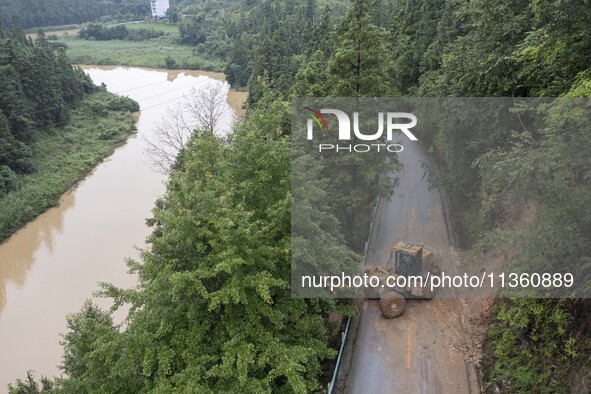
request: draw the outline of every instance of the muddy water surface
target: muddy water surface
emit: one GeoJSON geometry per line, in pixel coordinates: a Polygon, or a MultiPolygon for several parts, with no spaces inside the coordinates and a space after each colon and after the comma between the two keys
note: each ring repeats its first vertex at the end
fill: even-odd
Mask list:
{"type": "MultiPolygon", "coordinates": [[[[223,80],[223,74],[203,72],[172,72],[134,68],[83,66],[96,84],[105,83],[109,91],[129,96],[140,103],[141,109],[137,125],[138,133],[99,166],[75,188],[62,196],[59,207],[48,210],[0,245],[0,393],[7,392],[6,385],[25,376],[27,369],[35,370],[37,375],[53,376],[61,373],[57,367],[61,359],[60,333],[66,332],[65,315],[79,311],[85,299],[92,297],[92,292],[98,290],[97,282],[108,282],[125,287],[134,286],[135,278],[128,274],[124,261],[127,257],[136,258],[149,231],[145,224],[155,200],[164,190],[164,177],[152,168],[146,155],[144,138],[149,138],[169,107],[179,100],[193,88],[197,89],[213,79],[223,80]]],[[[229,90],[228,102],[239,115],[246,94],[229,90]]],[[[105,308],[109,305],[107,300],[98,299],[97,303],[105,308]]]]}

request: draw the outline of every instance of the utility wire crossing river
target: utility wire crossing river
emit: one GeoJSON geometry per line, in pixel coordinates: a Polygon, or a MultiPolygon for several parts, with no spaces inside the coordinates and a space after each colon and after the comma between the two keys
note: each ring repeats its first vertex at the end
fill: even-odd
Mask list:
{"type": "MultiPolygon", "coordinates": [[[[0,393],[7,392],[7,384],[26,376],[27,370],[34,370],[36,375],[52,376],[61,373],[57,367],[61,361],[60,334],[66,331],[66,314],[78,312],[86,298],[92,298],[92,292],[98,290],[97,282],[109,282],[122,287],[134,286],[135,278],[128,274],[125,259],[138,257],[137,247],[142,248],[149,231],[144,220],[150,216],[155,199],[164,192],[164,176],[150,167],[144,138],[150,138],[169,107],[177,102],[192,89],[215,80],[223,80],[223,74],[203,72],[160,71],[135,68],[84,66],[86,71],[96,84],[105,83],[109,91],[128,96],[140,102],[141,112],[137,123],[138,135],[131,138],[75,188],[63,196],[58,207],[49,210],[15,234],[0,246],[0,393]]],[[[238,112],[247,94],[229,90],[228,103],[238,112]]],[[[98,299],[97,303],[106,308],[110,301],[98,299]]],[[[229,114],[224,127],[229,130],[229,114]]]]}

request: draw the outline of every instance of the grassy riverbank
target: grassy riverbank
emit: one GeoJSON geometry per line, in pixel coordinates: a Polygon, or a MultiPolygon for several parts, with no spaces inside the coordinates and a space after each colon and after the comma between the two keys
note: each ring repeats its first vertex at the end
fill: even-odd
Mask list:
{"type": "MultiPolygon", "coordinates": [[[[168,56],[174,60],[174,68],[181,69],[216,71],[223,71],[224,63],[220,60],[207,59],[194,53],[194,48],[177,44],[173,34],[147,41],[137,41],[118,40],[100,41],[84,40],[72,35],[60,36],[58,42],[64,43],[68,46],[67,53],[73,64],[117,65],[156,68],[168,68],[165,60],[168,56]]],[[[129,25],[129,29],[133,29],[133,25],[129,25]]]]}
{"type": "Polygon", "coordinates": [[[125,109],[134,107],[136,104],[103,91],[99,91],[85,99],[72,114],[71,122],[65,127],[52,129],[47,132],[39,133],[32,144],[34,165],[38,169],[34,174],[20,175],[17,179],[17,188],[0,198],[0,243],[21,227],[49,208],[57,204],[61,195],[79,181],[103,159],[113,153],[115,148],[125,143],[129,135],[135,131],[135,117],[125,109]]]}

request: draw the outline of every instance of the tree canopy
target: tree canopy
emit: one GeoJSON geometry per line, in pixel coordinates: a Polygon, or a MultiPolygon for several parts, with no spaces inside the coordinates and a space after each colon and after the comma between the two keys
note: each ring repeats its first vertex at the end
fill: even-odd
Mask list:
{"type": "MultiPolygon", "coordinates": [[[[119,289],[105,284],[105,294],[132,307],[125,329],[114,326],[109,313],[89,304],[68,319],[63,367],[66,377],[53,383],[56,392],[184,392],[297,393],[321,391],[323,363],[333,357],[326,314],[343,307],[334,301],[290,298],[290,264],[292,242],[310,242],[306,237],[290,239],[290,99],[299,96],[364,96],[385,95],[515,97],[560,96],[588,98],[591,93],[591,16],[589,1],[463,1],[453,0],[353,1],[348,8],[341,2],[247,0],[242,2],[179,2],[176,11],[183,16],[180,38],[197,51],[225,59],[228,82],[249,89],[248,116],[228,140],[198,130],[177,160],[164,197],[157,202],[153,217],[147,221],[154,229],[140,261],[129,262],[141,280],[138,289],[119,289]]],[[[523,130],[508,132],[491,125],[473,130],[456,131],[439,127],[426,132],[420,138],[438,165],[433,180],[449,194],[463,247],[486,251],[504,245],[516,265],[536,259],[551,268],[572,266],[589,267],[591,252],[589,111],[576,111],[559,99],[550,102],[543,128],[533,134],[523,130]],[[515,224],[508,219],[527,204],[535,205],[535,216],[515,224]]],[[[501,300],[496,307],[487,345],[490,357],[484,373],[487,384],[518,392],[569,392],[569,378],[589,371],[590,303],[586,300],[541,300],[501,300]]],[[[381,182],[384,172],[398,168],[395,161],[367,163],[356,175],[365,177],[358,183],[351,171],[332,181],[351,185],[348,196],[337,195],[334,188],[312,185],[305,195],[309,215],[294,225],[310,230],[319,243],[311,245],[310,265],[332,254],[353,261],[361,250],[373,204],[358,197],[387,192],[381,182]],[[314,209],[327,200],[340,215],[321,215],[314,209]],[[333,241],[346,239],[346,248],[330,249],[333,241]]],[[[74,101],[79,93],[73,88],[33,99],[29,76],[45,75],[42,69],[27,75],[24,65],[0,58],[0,83],[11,96],[0,102],[0,136],[61,120],[68,114],[61,110],[38,116],[17,116],[46,106],[51,100],[74,101]]],[[[36,56],[60,57],[42,39],[35,44],[18,35],[3,34],[7,48],[32,64],[36,56]]],[[[326,180],[330,169],[303,156],[302,167],[326,180]]],[[[11,170],[27,171],[26,162],[0,170],[0,176],[10,188],[11,170]]],[[[43,83],[57,84],[62,76],[54,74],[43,83]]],[[[74,77],[59,86],[75,86],[74,77]]],[[[343,159],[343,168],[356,164],[343,159]]]]}
{"type": "Polygon", "coordinates": [[[30,141],[36,134],[45,132],[48,126],[63,126],[68,123],[70,110],[86,95],[96,89],[89,77],[81,70],[71,65],[63,49],[52,47],[41,33],[35,41],[26,38],[20,30],[0,30],[0,104],[0,175],[0,196],[14,188],[12,180],[15,174],[33,172],[32,152],[29,146],[30,141]]]}
{"type": "Polygon", "coordinates": [[[3,0],[0,4],[0,24],[7,26],[15,24],[25,29],[35,27],[55,26],[90,22],[102,19],[119,20],[138,20],[150,15],[150,2],[142,0],[127,0],[123,1],[113,0],[3,0]]]}

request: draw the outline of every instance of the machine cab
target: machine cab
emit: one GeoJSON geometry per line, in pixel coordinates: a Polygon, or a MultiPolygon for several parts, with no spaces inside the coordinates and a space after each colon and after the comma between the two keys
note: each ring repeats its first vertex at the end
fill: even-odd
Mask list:
{"type": "Polygon", "coordinates": [[[422,245],[404,241],[400,241],[392,248],[387,267],[391,271],[398,275],[402,275],[406,276],[411,275],[419,275],[423,272],[431,270],[432,260],[432,252],[428,250],[422,245]]]}

